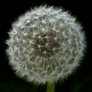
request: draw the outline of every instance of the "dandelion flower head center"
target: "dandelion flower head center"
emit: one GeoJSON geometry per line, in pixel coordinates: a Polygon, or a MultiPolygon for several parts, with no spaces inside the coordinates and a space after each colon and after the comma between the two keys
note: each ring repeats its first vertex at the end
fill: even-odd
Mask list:
{"type": "Polygon", "coordinates": [[[36,54],[37,54],[44,58],[48,58],[52,56],[53,54],[54,56],[54,53],[58,52],[59,48],[59,46],[60,46],[58,42],[59,42],[59,39],[57,37],[55,31],[54,33],[52,32],[44,32],[46,33],[41,33],[36,35],[34,47],[36,54]]]}

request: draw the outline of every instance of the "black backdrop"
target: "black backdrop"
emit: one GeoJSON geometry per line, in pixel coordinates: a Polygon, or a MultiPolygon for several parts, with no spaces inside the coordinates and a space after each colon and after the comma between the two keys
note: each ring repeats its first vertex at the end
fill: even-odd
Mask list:
{"type": "Polygon", "coordinates": [[[84,28],[83,28],[86,33],[87,40],[88,44],[87,49],[87,53],[83,60],[80,62],[82,62],[80,66],[76,71],[75,73],[71,75],[62,83],[59,81],[60,82],[56,83],[56,87],[55,92],[88,92],[92,92],[92,31],[91,33],[92,29],[92,7],[91,2],[90,2],[83,0],[72,0],[74,1],[68,0],[48,0],[44,1],[38,0],[23,0],[18,1],[16,0],[7,0],[5,1],[1,0],[0,3],[0,92],[43,92],[41,91],[45,92],[46,90],[46,85],[42,86],[40,84],[37,88],[34,84],[26,82],[26,81],[17,77],[14,72],[8,64],[9,61],[8,60],[6,56],[5,50],[7,47],[8,46],[4,43],[6,39],[10,38],[9,37],[7,33],[10,29],[11,27],[11,23],[16,20],[18,16],[22,14],[27,10],[36,6],[39,6],[43,4],[45,5],[46,4],[52,6],[52,5],[57,6],[61,6],[66,10],[70,10],[71,14],[76,16],[77,20],[81,23],[84,28]]]}

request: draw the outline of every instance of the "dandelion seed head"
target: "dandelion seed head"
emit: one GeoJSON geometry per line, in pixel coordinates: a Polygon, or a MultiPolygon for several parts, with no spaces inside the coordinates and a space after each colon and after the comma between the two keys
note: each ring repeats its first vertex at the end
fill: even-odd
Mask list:
{"type": "Polygon", "coordinates": [[[57,8],[52,6],[50,7],[49,5],[49,7],[45,5],[46,6],[42,6],[36,7],[33,9],[27,12],[23,15],[19,16],[18,20],[12,24],[12,28],[8,33],[10,37],[5,43],[10,47],[6,49],[6,52],[9,58],[9,63],[12,67],[12,69],[16,71],[17,72],[15,72],[17,76],[25,79],[29,82],[32,82],[36,84],[44,84],[48,81],[51,82],[55,81],[56,82],[61,79],[62,80],[64,79],[74,71],[77,66],[78,68],[80,62],[85,55],[84,53],[85,51],[86,45],[86,41],[85,32],[83,31],[82,30],[81,24],[78,22],[76,22],[76,18],[71,16],[68,12],[63,10],[62,8],[57,8]]]}

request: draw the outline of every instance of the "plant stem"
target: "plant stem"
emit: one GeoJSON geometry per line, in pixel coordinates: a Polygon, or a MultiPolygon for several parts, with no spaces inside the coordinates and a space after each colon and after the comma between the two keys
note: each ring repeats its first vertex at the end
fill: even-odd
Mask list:
{"type": "Polygon", "coordinates": [[[53,81],[52,83],[48,82],[47,83],[47,92],[54,92],[55,88],[55,83],[53,81]]]}

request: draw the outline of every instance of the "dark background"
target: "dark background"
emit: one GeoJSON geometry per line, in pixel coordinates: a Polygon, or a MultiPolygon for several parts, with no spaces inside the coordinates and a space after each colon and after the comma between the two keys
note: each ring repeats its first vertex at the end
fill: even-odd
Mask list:
{"type": "Polygon", "coordinates": [[[5,0],[7,1],[0,0],[0,92],[46,92],[46,85],[42,86],[40,84],[37,88],[34,84],[26,82],[26,81],[17,77],[14,72],[7,63],[9,62],[6,56],[5,50],[7,47],[8,46],[4,43],[6,39],[10,38],[9,37],[7,33],[10,29],[11,27],[11,23],[16,20],[18,16],[24,13],[31,8],[36,7],[34,6],[39,6],[43,4],[44,5],[46,4],[51,6],[53,5],[57,7],[62,7],[66,10],[70,10],[71,14],[71,15],[75,15],[78,21],[81,22],[81,23],[84,28],[83,28],[86,33],[87,40],[88,44],[87,48],[87,52],[84,58],[81,62],[80,66],[76,71],[76,72],[69,76],[63,83],[60,81],[57,83],[56,84],[55,92],[92,92],[92,31],[91,33],[92,29],[92,5],[91,0],[89,0],[90,2],[83,0],[72,0],[74,1],[68,0],[42,0],[44,1],[38,0],[18,0],[20,1],[14,0],[5,0]]]}

